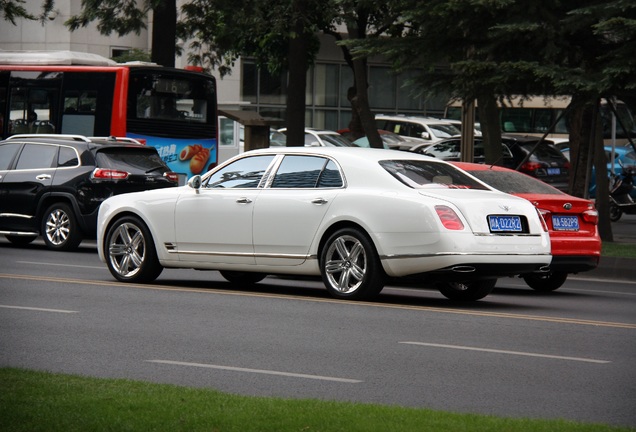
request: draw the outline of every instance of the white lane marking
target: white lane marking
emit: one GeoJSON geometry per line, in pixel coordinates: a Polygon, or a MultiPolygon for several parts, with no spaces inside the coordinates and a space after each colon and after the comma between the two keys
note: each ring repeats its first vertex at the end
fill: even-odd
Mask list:
{"type": "Polygon", "coordinates": [[[16,263],[25,264],[32,264],[40,266],[45,265],[51,266],[68,267],[86,268],[107,270],[106,266],[96,266],[76,265],[68,264],[54,263],[38,262],[20,261],[16,261],[16,263]]]}
{"type": "Polygon", "coordinates": [[[0,305],[0,308],[15,309],[27,310],[38,311],[50,312],[63,313],[78,313],[78,311],[64,310],[52,309],[42,308],[28,307],[16,306],[4,305],[0,305]]]}
{"type": "Polygon", "coordinates": [[[207,364],[185,362],[165,360],[145,360],[148,362],[174,365],[195,367],[216,369],[233,371],[264,374],[301,378],[332,381],[347,383],[360,383],[364,381],[350,379],[314,375],[291,373],[278,371],[254,369],[226,366],[207,364]]]}
{"type": "Polygon", "coordinates": [[[501,350],[463,346],[459,346],[440,344],[417,342],[404,341],[398,343],[405,344],[428,346],[433,347],[454,349],[476,351],[495,353],[526,356],[546,358],[564,360],[595,363],[604,364],[611,363],[611,361],[591,359],[587,358],[570,357],[524,352],[501,350]]]}

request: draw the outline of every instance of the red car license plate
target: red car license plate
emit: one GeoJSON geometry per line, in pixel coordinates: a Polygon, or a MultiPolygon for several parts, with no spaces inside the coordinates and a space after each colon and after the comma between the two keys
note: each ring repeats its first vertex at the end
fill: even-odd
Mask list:
{"type": "Polygon", "coordinates": [[[552,215],[552,226],[555,231],[579,231],[579,221],[577,216],[566,216],[552,215]]]}
{"type": "Polygon", "coordinates": [[[492,232],[522,232],[521,218],[518,216],[496,215],[489,215],[488,218],[490,230],[492,232]]]}

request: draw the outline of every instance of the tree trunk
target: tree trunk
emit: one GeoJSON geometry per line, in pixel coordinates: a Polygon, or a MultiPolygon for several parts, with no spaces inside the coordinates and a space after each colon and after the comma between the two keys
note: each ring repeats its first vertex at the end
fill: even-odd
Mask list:
{"type": "Polygon", "coordinates": [[[591,144],[591,139],[594,135],[592,128],[594,120],[594,106],[598,101],[587,97],[574,95],[568,108],[569,114],[570,165],[569,182],[569,193],[575,196],[587,198],[589,195],[589,188],[592,159],[592,152],[594,148],[591,144]]]}
{"type": "Polygon", "coordinates": [[[287,146],[304,146],[305,111],[306,107],[305,90],[306,92],[306,76],[308,65],[308,41],[302,18],[305,14],[306,10],[306,4],[304,0],[294,0],[293,5],[295,20],[292,26],[295,36],[291,37],[289,42],[288,71],[289,73],[286,111],[287,133],[287,146]]]}
{"type": "Polygon", "coordinates": [[[368,98],[368,85],[366,61],[362,59],[353,59],[353,65],[355,94],[350,100],[352,106],[360,120],[360,124],[365,135],[369,141],[370,147],[375,148],[383,148],[383,143],[376,128],[374,116],[370,109],[368,98]]]}
{"type": "Polygon", "coordinates": [[[167,67],[175,67],[176,41],[176,27],[177,17],[176,0],[164,0],[157,3],[157,5],[153,10],[152,47],[151,60],[160,65],[167,67]]]}
{"type": "Polygon", "coordinates": [[[503,157],[501,129],[499,111],[496,98],[493,93],[485,93],[477,96],[477,106],[480,122],[484,148],[485,164],[503,165],[503,157]]]}
{"type": "Polygon", "coordinates": [[[602,241],[613,242],[613,236],[612,228],[609,216],[609,183],[607,167],[607,162],[604,149],[603,134],[603,127],[600,112],[600,101],[599,99],[593,113],[594,117],[592,138],[593,154],[593,161],[595,169],[596,191],[596,196],[595,203],[599,216],[598,230],[602,241]]]}

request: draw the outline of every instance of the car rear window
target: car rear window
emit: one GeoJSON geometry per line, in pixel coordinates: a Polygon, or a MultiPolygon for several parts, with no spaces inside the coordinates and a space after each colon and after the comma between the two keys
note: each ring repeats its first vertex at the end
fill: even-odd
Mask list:
{"type": "Polygon", "coordinates": [[[159,176],[163,174],[159,168],[163,168],[167,171],[170,171],[157,152],[154,148],[116,147],[118,148],[108,148],[100,150],[96,155],[97,166],[101,168],[116,169],[127,171],[133,174],[145,174],[156,170],[159,176]]]}
{"type": "Polygon", "coordinates": [[[460,170],[448,164],[417,160],[385,160],[379,162],[382,167],[402,183],[409,187],[416,189],[426,188],[453,189],[471,189],[488,190],[488,188],[473,179],[460,170]]]}
{"type": "Polygon", "coordinates": [[[562,192],[537,179],[521,173],[515,172],[488,170],[477,170],[473,171],[467,171],[471,174],[481,180],[485,183],[503,192],[514,194],[519,193],[533,193],[540,194],[563,195],[562,192]]]}
{"type": "MultiPolygon", "coordinates": [[[[560,161],[567,161],[564,155],[556,148],[546,144],[540,144],[534,151],[528,160],[535,161],[545,161],[549,160],[560,161]]],[[[522,146],[527,153],[531,151],[536,147],[536,143],[531,144],[526,144],[522,146]]]]}

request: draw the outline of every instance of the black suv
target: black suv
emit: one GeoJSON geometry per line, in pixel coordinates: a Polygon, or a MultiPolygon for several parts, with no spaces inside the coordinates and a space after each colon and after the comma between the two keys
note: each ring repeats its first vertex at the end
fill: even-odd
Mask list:
{"type": "Polygon", "coordinates": [[[163,161],[154,147],[143,145],[134,139],[112,137],[104,138],[64,135],[14,135],[0,143],[0,232],[11,242],[19,245],[28,244],[41,234],[48,248],[55,250],[71,250],[77,248],[83,238],[95,238],[97,217],[100,204],[110,196],[130,192],[178,186],[178,175],[170,170],[163,161]]]}

